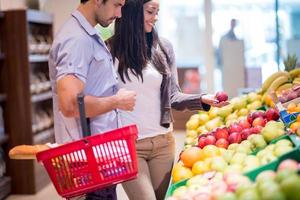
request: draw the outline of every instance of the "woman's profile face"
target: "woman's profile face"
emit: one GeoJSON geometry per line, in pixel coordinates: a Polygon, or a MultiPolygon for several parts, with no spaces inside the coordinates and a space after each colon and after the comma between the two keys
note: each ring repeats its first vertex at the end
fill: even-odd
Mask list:
{"type": "Polygon", "coordinates": [[[151,0],[144,4],[144,28],[146,33],[152,32],[153,27],[154,27],[157,20],[158,20],[159,4],[159,0],[151,0]]]}

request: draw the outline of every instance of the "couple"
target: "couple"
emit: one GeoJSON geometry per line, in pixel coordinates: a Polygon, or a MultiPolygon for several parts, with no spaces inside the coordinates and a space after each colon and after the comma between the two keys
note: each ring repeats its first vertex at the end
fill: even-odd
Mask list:
{"type": "MultiPolygon", "coordinates": [[[[202,109],[207,110],[212,106],[223,106],[211,95],[192,95],[182,94],[178,85],[174,52],[171,45],[168,41],[159,38],[154,28],[156,22],[158,18],[159,0],[81,0],[81,4],[61,29],[56,36],[50,54],[49,62],[50,78],[52,83],[56,142],[63,143],[80,139],[80,123],[78,119],[79,113],[77,105],[77,94],[81,92],[85,93],[85,106],[86,114],[90,119],[91,133],[99,133],[118,128],[118,124],[137,124],[139,132],[136,145],[138,160],[138,178],[122,184],[130,200],[148,200],[163,199],[169,183],[172,166],[174,159],[175,145],[172,133],[172,120],[171,107],[180,110],[197,110],[202,109]],[[97,33],[94,27],[98,23],[105,28],[115,20],[115,35],[105,43],[97,33]]],[[[86,199],[117,199],[115,185],[86,195],[86,199]]]]}

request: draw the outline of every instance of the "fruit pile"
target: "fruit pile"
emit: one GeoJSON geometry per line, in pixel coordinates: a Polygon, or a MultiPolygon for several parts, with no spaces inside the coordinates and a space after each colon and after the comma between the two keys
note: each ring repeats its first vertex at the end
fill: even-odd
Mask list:
{"type": "Polygon", "coordinates": [[[258,134],[266,124],[269,121],[275,120],[275,121],[279,119],[279,112],[275,109],[271,108],[265,112],[263,111],[256,111],[248,115],[247,119],[243,119],[237,122],[232,124],[228,127],[224,127],[218,128],[207,133],[201,134],[198,138],[198,145],[201,149],[207,145],[216,145],[217,147],[221,147],[227,149],[228,145],[234,143],[239,143],[242,141],[247,139],[249,135],[254,134],[258,134]]]}
{"type": "Polygon", "coordinates": [[[210,172],[200,175],[195,176],[183,183],[183,185],[175,189],[172,196],[166,199],[170,200],[241,200],[300,200],[300,177],[298,173],[299,169],[299,163],[292,159],[286,159],[279,164],[277,171],[267,170],[260,173],[253,182],[246,176],[232,172],[223,174],[219,172],[210,172]]]}
{"type": "MultiPolygon", "coordinates": [[[[187,128],[186,134],[185,145],[187,149],[193,145],[197,144],[199,135],[207,133],[212,131],[219,127],[224,126],[229,126],[234,123],[247,119],[247,115],[252,112],[261,107],[262,105],[261,99],[261,95],[254,93],[248,93],[250,94],[239,97],[236,97],[230,100],[230,104],[221,108],[212,107],[208,112],[200,111],[199,114],[192,115],[186,124],[186,130],[187,128]]],[[[225,99],[227,98],[220,96],[225,99]]]]}

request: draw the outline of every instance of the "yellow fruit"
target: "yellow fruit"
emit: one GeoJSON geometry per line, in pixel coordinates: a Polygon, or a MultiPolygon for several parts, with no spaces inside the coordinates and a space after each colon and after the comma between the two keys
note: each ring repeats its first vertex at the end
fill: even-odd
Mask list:
{"type": "Polygon", "coordinates": [[[199,124],[199,123],[198,119],[190,119],[186,124],[187,131],[188,130],[196,130],[198,128],[199,124]]]}
{"type": "Polygon", "coordinates": [[[288,72],[282,71],[278,71],[280,72],[277,72],[268,77],[264,82],[261,89],[262,89],[262,92],[264,92],[268,90],[268,89],[274,81],[275,80],[280,77],[282,76],[286,76],[288,77],[290,76],[288,72]]]}
{"type": "Polygon", "coordinates": [[[185,164],[183,165],[187,167],[192,167],[195,162],[199,161],[204,159],[204,154],[200,148],[196,147],[192,147],[182,152],[182,154],[180,156],[181,161],[185,164]]]}
{"type": "Polygon", "coordinates": [[[293,133],[296,133],[298,131],[296,130],[300,128],[300,122],[295,121],[297,122],[292,123],[290,127],[290,128],[293,133]]]}
{"type": "Polygon", "coordinates": [[[195,163],[194,164],[192,168],[192,173],[195,175],[202,174],[206,172],[210,171],[210,167],[208,162],[200,161],[199,161],[195,163]]]}
{"type": "Polygon", "coordinates": [[[291,102],[293,103],[289,103],[287,107],[287,111],[290,113],[296,112],[295,111],[296,107],[297,107],[295,103],[291,102]]]}
{"type": "Polygon", "coordinates": [[[219,148],[213,145],[208,145],[206,146],[202,149],[204,154],[205,159],[206,158],[210,158],[215,156],[219,156],[220,155],[220,151],[219,148]]]}
{"type": "Polygon", "coordinates": [[[276,93],[280,94],[283,90],[285,90],[289,89],[293,87],[293,84],[291,83],[286,83],[280,86],[276,89],[276,93]]]}
{"type": "Polygon", "coordinates": [[[289,79],[289,76],[285,75],[281,76],[280,76],[273,81],[269,87],[267,91],[267,95],[268,94],[273,91],[276,91],[277,88],[282,85],[286,83],[288,83],[289,79]]]}
{"type": "Polygon", "coordinates": [[[297,69],[294,69],[290,71],[289,70],[289,74],[290,74],[292,78],[296,77],[300,75],[300,68],[295,68],[297,69]]]}
{"type": "Polygon", "coordinates": [[[193,173],[192,173],[191,169],[190,169],[186,167],[181,167],[183,166],[179,167],[173,168],[172,175],[172,179],[173,183],[175,183],[179,181],[193,177],[193,173]]]}

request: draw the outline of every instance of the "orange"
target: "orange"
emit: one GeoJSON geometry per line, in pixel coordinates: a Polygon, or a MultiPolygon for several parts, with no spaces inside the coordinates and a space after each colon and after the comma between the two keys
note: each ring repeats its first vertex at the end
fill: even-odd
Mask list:
{"type": "Polygon", "coordinates": [[[204,155],[205,158],[209,158],[213,157],[218,156],[220,155],[220,151],[219,148],[213,145],[208,145],[204,147],[202,151],[203,151],[204,155]]]}
{"type": "Polygon", "coordinates": [[[300,107],[297,106],[294,111],[295,112],[300,112],[300,107]]]}
{"type": "Polygon", "coordinates": [[[175,183],[182,180],[193,177],[193,173],[192,173],[191,169],[188,168],[183,166],[178,166],[175,168],[173,168],[172,175],[172,181],[175,183]]]}
{"type": "Polygon", "coordinates": [[[294,133],[296,133],[297,129],[300,128],[300,122],[296,121],[297,122],[292,123],[290,127],[291,131],[294,133]]]}
{"type": "Polygon", "coordinates": [[[300,115],[298,115],[296,119],[297,122],[300,122],[300,115]]]}
{"type": "Polygon", "coordinates": [[[290,113],[295,112],[295,110],[297,106],[296,104],[292,102],[293,103],[289,103],[287,107],[287,111],[290,113]]]}
{"type": "Polygon", "coordinates": [[[264,98],[265,104],[268,106],[272,106],[270,105],[274,104],[272,99],[270,95],[268,95],[270,94],[266,95],[265,100],[264,98]]]}
{"type": "Polygon", "coordinates": [[[192,168],[192,171],[194,175],[202,174],[206,172],[210,171],[210,167],[208,162],[202,161],[198,161],[195,163],[194,164],[192,168]]]}
{"type": "Polygon", "coordinates": [[[191,168],[195,162],[202,160],[204,157],[203,153],[201,149],[197,147],[193,147],[186,149],[180,156],[180,158],[183,163],[186,167],[190,167],[191,168]]]}

